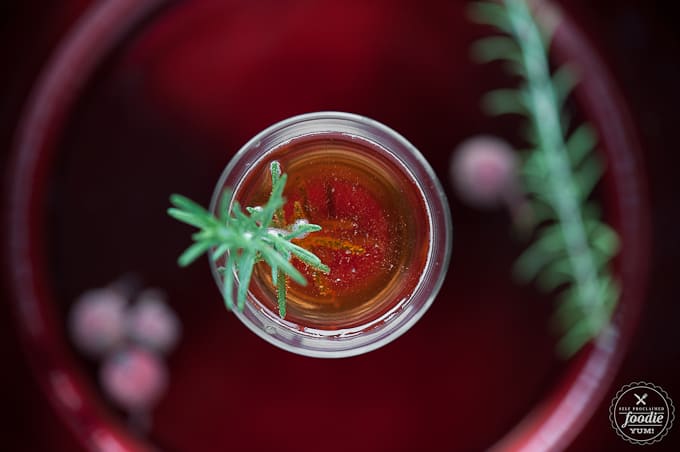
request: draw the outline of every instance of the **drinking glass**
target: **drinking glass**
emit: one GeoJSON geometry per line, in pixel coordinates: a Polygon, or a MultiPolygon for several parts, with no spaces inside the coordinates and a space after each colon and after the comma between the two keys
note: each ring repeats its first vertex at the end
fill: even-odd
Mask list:
{"type": "MultiPolygon", "coordinates": [[[[369,250],[365,240],[358,245],[357,238],[346,246],[364,246],[360,260],[370,253],[382,255],[378,262],[366,263],[360,271],[367,273],[385,273],[382,278],[373,278],[372,287],[357,293],[351,288],[343,288],[346,300],[340,302],[337,293],[326,296],[327,300],[309,300],[293,319],[278,317],[275,292],[270,281],[263,281],[266,271],[255,272],[244,310],[235,310],[236,316],[259,337],[285,350],[307,356],[333,358],[353,356],[371,351],[389,343],[404,333],[423,316],[434,300],[446,275],[451,253],[452,228],[450,211],[444,191],[433,170],[420,152],[396,131],[374,120],[355,114],[336,112],[316,112],[293,117],[272,125],[248,141],[232,159],[219,179],[211,201],[211,209],[215,214],[223,196],[230,196],[229,206],[237,199],[244,205],[244,195],[266,186],[269,164],[275,159],[280,161],[284,172],[289,164],[295,170],[289,174],[288,186],[296,179],[309,199],[319,190],[338,190],[328,202],[344,202],[343,214],[326,215],[327,225],[345,221],[352,224],[327,232],[328,236],[339,241],[352,227],[354,236],[379,235],[374,224],[382,220],[392,224],[384,225],[382,241],[375,239],[371,244],[377,249],[369,250]],[[353,309],[332,309],[332,302],[358,305],[353,309]],[[347,187],[349,199],[342,198],[342,187],[347,187]],[[324,302],[331,312],[324,313],[324,302]],[[342,182],[353,181],[350,188],[342,182]],[[370,210],[369,203],[379,203],[370,210]]],[[[352,278],[355,268],[345,272],[331,265],[331,278],[324,285],[340,282],[340,278],[352,278]]],[[[218,270],[220,263],[211,260],[212,273],[221,291],[224,278],[218,270]]],[[[365,285],[371,274],[353,278],[348,284],[365,285]]]]}

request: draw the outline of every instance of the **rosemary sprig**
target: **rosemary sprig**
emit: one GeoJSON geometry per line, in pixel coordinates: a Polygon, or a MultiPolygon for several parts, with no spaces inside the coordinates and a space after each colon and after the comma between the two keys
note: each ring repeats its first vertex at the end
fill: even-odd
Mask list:
{"type": "Polygon", "coordinates": [[[217,217],[196,203],[181,195],[173,194],[169,199],[174,206],[167,211],[172,218],[201,229],[192,235],[194,242],[177,260],[181,267],[189,265],[206,252],[214,262],[224,257],[225,265],[219,269],[223,276],[223,295],[227,309],[237,308],[243,310],[254,265],[263,260],[271,269],[272,282],[275,283],[280,317],[284,319],[286,312],[286,292],[287,276],[302,285],[307,285],[307,280],[290,262],[293,256],[315,270],[326,273],[331,271],[316,255],[291,242],[313,232],[321,230],[320,226],[299,220],[287,228],[273,226],[281,226],[283,222],[282,210],[284,203],[283,192],[287,178],[287,174],[281,174],[280,164],[275,160],[270,166],[272,185],[270,197],[264,206],[246,207],[247,214],[243,212],[238,201],[234,201],[230,210],[228,203],[231,197],[229,190],[223,194],[217,217]],[[235,304],[234,297],[236,277],[239,282],[235,304]]]}
{"type": "Polygon", "coordinates": [[[523,78],[518,89],[499,90],[488,93],[483,102],[492,114],[521,114],[529,120],[528,140],[532,148],[527,154],[521,172],[524,188],[529,196],[537,229],[534,241],[517,260],[515,270],[517,276],[525,282],[535,278],[539,287],[547,291],[559,290],[559,306],[554,319],[565,334],[558,344],[558,351],[567,358],[600,333],[609,322],[619,296],[619,287],[609,270],[609,263],[618,251],[619,243],[617,233],[602,221],[596,204],[588,199],[604,171],[602,162],[594,150],[597,141],[595,133],[589,125],[583,124],[570,133],[565,103],[577,80],[567,65],[551,73],[548,58],[550,37],[542,33],[525,0],[506,0],[499,2],[484,1],[474,4],[471,11],[474,20],[494,26],[505,35],[484,38],[475,44],[473,51],[483,62],[498,60],[507,61],[510,72],[523,78]]]}

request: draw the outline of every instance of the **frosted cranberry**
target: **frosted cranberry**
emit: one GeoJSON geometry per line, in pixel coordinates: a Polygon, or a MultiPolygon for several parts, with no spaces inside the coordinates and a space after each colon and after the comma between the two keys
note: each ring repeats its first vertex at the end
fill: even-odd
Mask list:
{"type": "Polygon", "coordinates": [[[163,395],[168,383],[168,372],[163,361],[152,351],[136,346],[131,346],[109,355],[104,362],[100,371],[100,381],[105,394],[115,403],[122,408],[132,412],[141,412],[148,411],[159,399],[163,395]]]}
{"type": "Polygon", "coordinates": [[[130,338],[137,343],[157,351],[165,353],[170,351],[178,342],[181,331],[180,321],[171,308],[166,304],[164,294],[157,290],[150,289],[141,293],[136,302],[128,311],[126,321],[127,331],[130,338]]]}
{"type": "Polygon", "coordinates": [[[479,207],[490,207],[506,201],[508,196],[514,196],[517,191],[517,156],[513,149],[505,142],[492,136],[482,135],[468,139],[457,148],[452,157],[450,171],[451,181],[456,188],[461,198],[470,204],[479,207]]]}
{"type": "Polygon", "coordinates": [[[70,312],[68,322],[70,336],[78,349],[91,356],[100,356],[121,344],[125,338],[125,312],[127,301],[119,292],[109,288],[88,290],[77,299],[70,312]]]}

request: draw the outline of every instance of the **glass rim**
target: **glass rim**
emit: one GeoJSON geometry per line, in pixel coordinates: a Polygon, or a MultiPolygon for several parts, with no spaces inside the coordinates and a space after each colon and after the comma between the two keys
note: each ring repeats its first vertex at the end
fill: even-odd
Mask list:
{"type": "MultiPolygon", "coordinates": [[[[278,122],[264,129],[244,144],[228,163],[217,182],[210,204],[210,210],[214,213],[227,186],[232,188],[230,206],[246,174],[269,154],[292,140],[308,136],[336,133],[366,140],[383,151],[399,164],[413,182],[423,199],[429,227],[428,250],[424,268],[410,294],[377,318],[370,319],[357,328],[320,331],[313,328],[301,330],[267,309],[248,291],[248,298],[243,311],[233,309],[237,318],[262,339],[284,350],[304,356],[322,358],[338,358],[360,355],[379,348],[393,341],[411,328],[425,313],[434,301],[446,276],[451,255],[452,223],[449,205],[443,188],[432,168],[418,149],[395,130],[371,118],[351,113],[331,111],[322,111],[297,115],[278,122]],[[261,144],[271,137],[280,140],[268,147],[261,144]],[[233,184],[228,181],[236,175],[237,180],[233,184]],[[416,307],[413,303],[414,299],[421,301],[416,307]],[[330,331],[337,334],[324,333],[330,331]]],[[[221,294],[222,280],[215,263],[210,259],[211,272],[221,294]]]]}

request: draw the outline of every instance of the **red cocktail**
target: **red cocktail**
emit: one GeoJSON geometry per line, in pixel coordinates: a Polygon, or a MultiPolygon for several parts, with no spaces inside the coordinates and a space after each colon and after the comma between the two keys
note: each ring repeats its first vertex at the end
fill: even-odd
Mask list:
{"type": "Polygon", "coordinates": [[[237,315],[252,329],[265,339],[288,350],[311,356],[349,356],[377,348],[407,330],[428,308],[440,287],[448,265],[451,237],[451,220],[444,192],[431,169],[420,153],[400,135],[383,125],[361,116],[330,112],[298,116],[274,125],[254,138],[235,156],[218,183],[212,205],[214,209],[227,187],[234,187],[233,199],[247,206],[264,205],[271,190],[268,167],[272,161],[278,161],[289,178],[284,192],[286,203],[275,221],[275,227],[286,228],[300,221],[321,225],[322,230],[296,240],[297,244],[316,254],[331,270],[326,275],[298,261],[293,261],[308,281],[306,285],[288,281],[285,319],[278,318],[276,291],[269,268],[264,262],[257,265],[250,287],[249,302],[245,312],[237,315]]]}
{"type": "MultiPolygon", "coordinates": [[[[516,130],[512,121],[491,120],[478,110],[481,93],[506,81],[496,69],[472,64],[467,58],[470,42],[484,31],[466,22],[463,2],[354,2],[351,9],[325,0],[296,9],[291,2],[174,2],[124,0],[96,3],[46,68],[21,123],[9,187],[6,247],[13,302],[35,374],[58,413],[61,426],[68,426],[84,447],[105,448],[117,443],[124,450],[186,450],[263,449],[294,450],[302,444],[317,444],[331,451],[362,447],[366,450],[516,449],[530,444],[561,449],[579,432],[607,393],[627,347],[643,298],[648,247],[643,169],[638,158],[639,146],[623,100],[591,44],[569,16],[550,14],[565,20],[553,43],[563,59],[577,62],[584,71],[576,109],[600,128],[609,171],[601,200],[623,238],[620,273],[625,295],[615,321],[619,334],[613,343],[598,343],[567,363],[555,359],[553,338],[547,328],[552,301],[512,282],[508,270],[522,248],[509,237],[507,217],[472,210],[450,197],[456,221],[456,259],[431,310],[408,335],[374,353],[348,360],[305,359],[279,350],[249,335],[222,306],[203,259],[189,269],[178,269],[175,260],[188,241],[187,228],[166,217],[168,193],[179,192],[205,203],[220,172],[240,144],[269,123],[305,111],[343,109],[379,118],[409,136],[436,169],[449,194],[452,186],[444,180],[451,148],[480,130],[510,139],[516,130]],[[124,429],[123,421],[94,389],[98,376],[68,349],[62,323],[73,299],[85,289],[111,280],[127,270],[136,272],[147,282],[166,289],[185,326],[185,338],[172,360],[170,390],[155,413],[152,433],[143,441],[124,429]],[[333,407],[327,415],[308,415],[325,407],[333,407]],[[150,4],[168,4],[151,15],[150,4]]],[[[251,325],[304,342],[308,338],[276,323],[276,313],[262,304],[272,323],[265,324],[245,309],[251,325]]],[[[229,183],[238,188],[239,176],[229,183]]]]}

